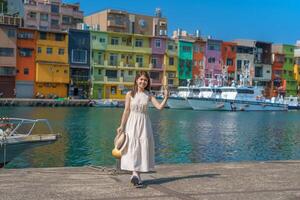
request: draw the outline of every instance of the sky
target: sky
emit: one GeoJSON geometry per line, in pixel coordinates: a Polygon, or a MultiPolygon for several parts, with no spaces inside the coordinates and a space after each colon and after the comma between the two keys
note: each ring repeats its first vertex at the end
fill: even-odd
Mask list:
{"type": "Polygon", "coordinates": [[[296,40],[300,40],[300,0],[186,0],[182,1],[174,0],[172,1],[166,0],[79,0],[63,0],[67,3],[74,3],[79,2],[83,11],[85,16],[105,9],[119,9],[128,11],[128,12],[153,16],[156,8],[161,8],[163,16],[168,19],[168,35],[171,35],[173,31],[179,28],[187,31],[192,34],[198,29],[202,35],[206,36],[210,35],[213,38],[228,41],[236,39],[250,39],[275,43],[276,44],[295,44],[296,40]]]}

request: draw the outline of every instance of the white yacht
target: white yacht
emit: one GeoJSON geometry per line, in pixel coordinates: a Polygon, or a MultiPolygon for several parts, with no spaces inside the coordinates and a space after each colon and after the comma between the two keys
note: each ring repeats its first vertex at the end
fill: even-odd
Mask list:
{"type": "Polygon", "coordinates": [[[191,105],[188,103],[187,98],[190,97],[197,96],[199,92],[199,87],[189,86],[191,87],[185,86],[180,86],[182,87],[178,87],[177,92],[170,95],[170,96],[167,103],[168,107],[175,109],[192,109],[191,105]]]}
{"type": "Polygon", "coordinates": [[[287,105],[273,101],[267,100],[262,97],[262,88],[241,86],[239,87],[232,86],[228,87],[221,87],[213,88],[212,90],[214,94],[207,98],[201,96],[187,97],[188,101],[192,108],[196,110],[212,110],[235,111],[283,111],[288,109],[287,105]]]}
{"type": "Polygon", "coordinates": [[[20,154],[26,150],[35,147],[48,144],[55,142],[58,138],[58,134],[54,134],[52,128],[49,123],[46,119],[36,119],[36,120],[17,118],[0,118],[0,168],[4,166],[20,154]],[[35,130],[38,124],[42,124],[46,127],[45,132],[37,134],[32,134],[35,130]]]}

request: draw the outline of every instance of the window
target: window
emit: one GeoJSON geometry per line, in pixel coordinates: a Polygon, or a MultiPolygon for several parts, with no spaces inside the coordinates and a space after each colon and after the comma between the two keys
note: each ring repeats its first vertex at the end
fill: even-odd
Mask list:
{"type": "Polygon", "coordinates": [[[46,52],[48,53],[46,54],[52,54],[52,48],[47,48],[46,52]]]}
{"type": "Polygon", "coordinates": [[[172,45],[168,45],[168,50],[172,51],[173,49],[174,51],[174,46],[172,45]]]}
{"type": "Polygon", "coordinates": [[[116,86],[111,86],[111,94],[114,95],[115,95],[117,90],[116,86]]]}
{"type": "Polygon", "coordinates": [[[241,70],[242,66],[242,60],[237,60],[237,70],[241,70]]]}
{"type": "Polygon", "coordinates": [[[46,13],[41,13],[40,16],[41,21],[48,21],[48,14],[46,13]]]}
{"type": "Polygon", "coordinates": [[[20,56],[23,57],[31,57],[32,55],[32,49],[24,48],[20,48],[19,53],[20,56]]]}
{"type": "Polygon", "coordinates": [[[195,53],[199,52],[199,46],[197,45],[194,46],[194,51],[195,53]]]}
{"type": "Polygon", "coordinates": [[[47,33],[45,32],[40,32],[40,39],[42,40],[46,40],[47,38],[47,33]]]}
{"type": "Polygon", "coordinates": [[[23,70],[23,74],[26,75],[30,74],[29,73],[29,69],[28,68],[24,68],[23,70]]]}
{"type": "Polygon", "coordinates": [[[63,48],[59,48],[58,51],[59,56],[60,55],[64,55],[64,49],[63,48]]]}
{"type": "Polygon", "coordinates": [[[174,57],[169,57],[169,65],[174,65],[174,57]]]}
{"type": "Polygon", "coordinates": [[[155,57],[151,59],[152,66],[155,68],[156,67],[157,67],[158,62],[157,57],[156,59],[155,57]]]}
{"type": "Polygon", "coordinates": [[[35,19],[36,19],[36,13],[34,12],[30,12],[29,15],[30,18],[35,19]]]}
{"type": "Polygon", "coordinates": [[[136,39],[135,43],[135,47],[142,47],[143,45],[143,40],[141,39],[136,39]]]}
{"type": "Polygon", "coordinates": [[[12,38],[16,37],[16,33],[15,29],[8,29],[7,32],[7,36],[11,38],[12,38]]]}
{"type": "Polygon", "coordinates": [[[14,49],[12,48],[0,48],[0,58],[1,56],[4,57],[13,57],[14,55],[14,49]]]}
{"type": "Polygon", "coordinates": [[[182,46],[183,53],[184,52],[191,52],[191,47],[187,46],[182,46]]]}
{"type": "Polygon", "coordinates": [[[113,54],[111,53],[109,57],[109,65],[113,66],[117,66],[118,64],[118,55],[117,54],[113,54]]]}
{"type": "Polygon", "coordinates": [[[39,54],[42,53],[42,48],[40,47],[38,47],[38,52],[39,54]]]}
{"type": "Polygon", "coordinates": [[[208,63],[215,63],[215,58],[214,57],[210,57],[208,60],[208,63]]]}
{"type": "Polygon", "coordinates": [[[160,76],[160,73],[158,72],[150,72],[150,78],[155,80],[159,80],[160,76]]]}
{"type": "Polygon", "coordinates": [[[105,38],[101,38],[100,36],[99,41],[101,43],[105,43],[106,39],[105,41],[105,38]]]}
{"type": "Polygon", "coordinates": [[[129,70],[128,73],[129,76],[132,76],[133,75],[133,71],[129,70]]]}
{"type": "Polygon", "coordinates": [[[96,40],[97,38],[94,34],[92,37],[92,40],[96,40]]]}
{"type": "Polygon", "coordinates": [[[117,70],[106,70],[106,71],[105,75],[109,78],[117,78],[117,70]]]}
{"type": "Polygon", "coordinates": [[[100,69],[98,69],[98,75],[101,75],[102,74],[102,70],[100,69]]]}
{"type": "Polygon", "coordinates": [[[233,65],[233,59],[227,58],[226,63],[226,65],[231,66],[233,65]]]}
{"type": "Polygon", "coordinates": [[[161,40],[160,39],[156,39],[155,42],[155,47],[157,48],[161,48],[161,40]]]}
{"type": "Polygon", "coordinates": [[[55,40],[58,41],[63,41],[64,39],[64,35],[62,34],[57,34],[59,33],[55,34],[55,40]]]}
{"type": "Polygon", "coordinates": [[[97,64],[103,65],[104,63],[103,57],[103,53],[102,52],[98,52],[97,55],[97,64]]]}
{"type": "Polygon", "coordinates": [[[77,63],[86,64],[87,62],[87,50],[76,49],[72,49],[72,61],[73,63],[77,63]]]}
{"type": "Polygon", "coordinates": [[[71,24],[72,22],[72,17],[67,16],[63,16],[62,19],[62,23],[65,24],[71,24]]]}
{"type": "Polygon", "coordinates": [[[56,26],[59,25],[59,20],[55,19],[51,19],[51,24],[52,26],[56,26]]]}
{"type": "Polygon", "coordinates": [[[18,34],[18,38],[21,39],[33,39],[33,33],[26,32],[22,32],[18,34]]]}
{"type": "Polygon", "coordinates": [[[136,63],[140,64],[139,65],[139,67],[142,67],[143,65],[143,56],[139,55],[137,55],[136,58],[136,63]]]}
{"type": "Polygon", "coordinates": [[[56,5],[52,4],[51,7],[51,12],[54,13],[59,13],[59,5],[56,5]]]}
{"type": "Polygon", "coordinates": [[[263,77],[263,68],[261,67],[255,67],[255,77],[263,77]]]}
{"type": "Polygon", "coordinates": [[[7,76],[12,76],[16,74],[16,71],[14,67],[7,67],[3,66],[5,67],[0,67],[0,75],[7,76]]]}
{"type": "Polygon", "coordinates": [[[111,38],[111,44],[114,45],[118,45],[119,43],[119,38],[111,38]]]}

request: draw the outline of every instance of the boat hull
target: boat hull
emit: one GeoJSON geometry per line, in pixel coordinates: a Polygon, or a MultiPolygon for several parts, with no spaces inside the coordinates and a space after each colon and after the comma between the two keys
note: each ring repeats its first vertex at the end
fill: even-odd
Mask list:
{"type": "Polygon", "coordinates": [[[56,141],[57,139],[57,135],[27,135],[29,136],[24,135],[26,136],[6,138],[8,139],[4,141],[3,141],[1,145],[0,146],[0,167],[2,166],[3,168],[4,163],[8,163],[18,156],[23,152],[26,150],[37,147],[50,144],[56,141]]]}
{"type": "Polygon", "coordinates": [[[168,107],[172,108],[173,109],[192,109],[191,105],[188,103],[187,99],[179,97],[170,97],[168,100],[168,104],[167,102],[168,107]]]}
{"type": "Polygon", "coordinates": [[[200,110],[231,111],[287,111],[288,109],[286,105],[282,104],[268,102],[252,101],[230,100],[221,99],[205,98],[188,98],[188,101],[191,106],[194,110],[200,110]]]}

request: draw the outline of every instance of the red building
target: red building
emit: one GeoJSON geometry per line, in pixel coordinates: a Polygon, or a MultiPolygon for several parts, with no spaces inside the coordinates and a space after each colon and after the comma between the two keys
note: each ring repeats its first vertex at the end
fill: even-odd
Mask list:
{"type": "Polygon", "coordinates": [[[273,53],[273,62],[272,67],[271,84],[271,88],[269,96],[275,96],[275,98],[278,94],[283,95],[284,95],[285,91],[284,84],[285,86],[284,81],[282,77],[283,72],[283,68],[285,61],[285,55],[283,54],[277,53],[273,53]]]}
{"type": "Polygon", "coordinates": [[[21,98],[32,98],[33,96],[34,89],[35,73],[35,67],[36,39],[37,31],[29,29],[25,29],[21,28],[19,30],[18,28],[17,41],[17,48],[18,46],[17,55],[17,63],[16,86],[16,97],[21,98]]]}
{"type": "Polygon", "coordinates": [[[205,52],[206,42],[200,38],[199,38],[195,40],[193,47],[193,62],[192,75],[193,79],[195,82],[203,80],[204,82],[205,74],[204,70],[205,56],[205,52]]]}
{"type": "Polygon", "coordinates": [[[232,42],[223,42],[222,45],[221,56],[222,54],[222,62],[223,74],[225,71],[225,73],[227,72],[228,83],[229,83],[233,80],[234,80],[236,68],[235,62],[236,63],[236,49],[237,44],[232,42]]]}

